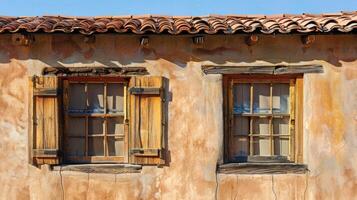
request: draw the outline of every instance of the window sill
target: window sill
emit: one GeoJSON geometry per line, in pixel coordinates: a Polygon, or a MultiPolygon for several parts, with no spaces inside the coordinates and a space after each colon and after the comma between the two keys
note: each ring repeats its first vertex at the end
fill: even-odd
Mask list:
{"type": "Polygon", "coordinates": [[[302,164],[290,163],[229,163],[225,164],[219,165],[217,171],[222,174],[303,174],[307,172],[308,170],[307,165],[302,164]]]}
{"type": "Polygon", "coordinates": [[[141,165],[121,164],[70,164],[66,165],[54,166],[53,169],[55,171],[72,171],[88,173],[104,173],[112,174],[133,173],[140,173],[142,168],[142,166],[141,165]]]}

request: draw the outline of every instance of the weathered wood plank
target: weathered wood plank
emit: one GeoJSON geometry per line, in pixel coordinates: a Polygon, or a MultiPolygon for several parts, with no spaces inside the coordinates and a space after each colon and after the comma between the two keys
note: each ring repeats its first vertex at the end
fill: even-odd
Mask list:
{"type": "Polygon", "coordinates": [[[160,154],[160,150],[162,149],[142,149],[144,148],[137,149],[133,148],[132,150],[131,148],[131,154],[135,155],[136,156],[146,156],[150,157],[154,156],[153,157],[161,155],[160,154]]]}
{"type": "MultiPolygon", "coordinates": [[[[47,149],[52,149],[50,148],[56,149],[58,148],[57,144],[57,140],[58,134],[57,136],[58,121],[58,117],[56,117],[56,113],[57,105],[56,98],[52,98],[51,97],[47,98],[43,98],[44,102],[43,101],[44,108],[43,106],[44,112],[43,110],[44,128],[44,148],[47,149]]],[[[44,83],[44,88],[55,88],[57,91],[57,78],[50,78],[44,77],[43,81],[44,83]]]]}
{"type": "Polygon", "coordinates": [[[130,94],[135,95],[160,95],[161,93],[161,88],[147,88],[137,87],[133,87],[129,89],[130,94]]]}
{"type": "Polygon", "coordinates": [[[291,163],[286,156],[248,156],[247,159],[248,162],[261,163],[291,163]]]}
{"type": "Polygon", "coordinates": [[[274,71],[274,74],[296,74],[313,73],[323,73],[323,67],[320,65],[302,65],[300,66],[277,66],[274,71]]]}
{"type": "Polygon", "coordinates": [[[161,154],[163,133],[163,119],[162,115],[163,103],[162,95],[163,81],[163,77],[136,77],[131,79],[130,86],[132,88],[145,88],[150,94],[144,92],[142,93],[131,92],[130,99],[130,130],[131,135],[130,138],[130,146],[131,152],[130,161],[137,164],[162,164],[161,154]],[[155,151],[150,151],[150,149],[155,149],[155,151]]]}
{"type": "Polygon", "coordinates": [[[39,158],[55,158],[60,155],[60,151],[57,149],[33,149],[32,151],[32,155],[39,158]]]}
{"type": "Polygon", "coordinates": [[[123,76],[138,75],[147,75],[148,73],[145,67],[47,67],[43,69],[43,75],[47,75],[66,76],[111,76],[115,75],[115,76],[119,75],[123,76]]]}
{"type": "Polygon", "coordinates": [[[38,88],[40,89],[36,89],[33,94],[35,96],[41,96],[45,97],[46,96],[51,97],[51,96],[55,97],[59,95],[62,91],[60,89],[48,88],[38,88]]]}
{"type": "Polygon", "coordinates": [[[50,149],[54,149],[59,150],[60,144],[59,144],[61,131],[60,126],[60,109],[59,102],[60,95],[53,95],[53,92],[47,92],[50,91],[56,91],[60,90],[60,86],[59,82],[58,77],[52,76],[47,77],[37,77],[33,78],[34,83],[32,92],[34,101],[33,124],[33,131],[32,135],[33,141],[32,150],[32,156],[35,164],[39,165],[42,164],[57,164],[61,161],[58,154],[53,154],[49,155],[45,154],[46,150],[50,149]],[[43,154],[39,153],[42,149],[43,154]],[[43,93],[40,91],[46,91],[43,93]]]}
{"type": "Polygon", "coordinates": [[[295,155],[295,161],[298,163],[303,163],[303,97],[303,78],[299,78],[297,79],[296,80],[296,105],[296,109],[295,130],[295,150],[296,148],[295,155]]]}
{"type": "Polygon", "coordinates": [[[290,74],[294,74],[315,73],[322,73],[324,68],[320,65],[287,65],[285,66],[279,65],[275,66],[202,66],[202,69],[205,74],[269,74],[273,75],[290,74]]]}
{"type": "Polygon", "coordinates": [[[32,153],[32,149],[35,148],[34,145],[34,134],[36,130],[35,121],[36,121],[36,117],[35,113],[36,111],[36,107],[34,102],[36,102],[35,98],[34,94],[33,96],[35,82],[33,81],[35,80],[34,77],[30,77],[28,78],[29,88],[29,96],[28,94],[29,100],[29,105],[28,120],[28,128],[29,126],[28,133],[28,158],[29,164],[34,164],[34,161],[32,153]]]}
{"type": "Polygon", "coordinates": [[[140,173],[142,168],[142,166],[138,165],[116,164],[79,164],[77,165],[69,165],[55,166],[54,165],[53,170],[58,171],[74,171],[88,173],[107,173],[111,174],[130,173],[140,173]]]}
{"type": "Polygon", "coordinates": [[[227,174],[287,174],[291,173],[298,174],[303,174],[308,172],[308,170],[307,166],[302,164],[286,163],[230,163],[228,164],[218,165],[217,171],[218,173],[227,174]]]}
{"type": "Polygon", "coordinates": [[[244,66],[240,67],[224,66],[203,66],[202,69],[205,74],[274,74],[274,71],[275,67],[273,66],[244,66]]]}

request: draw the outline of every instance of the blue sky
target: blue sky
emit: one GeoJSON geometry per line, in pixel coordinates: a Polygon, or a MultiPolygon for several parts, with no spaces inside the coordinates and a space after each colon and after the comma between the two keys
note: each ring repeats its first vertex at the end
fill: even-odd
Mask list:
{"type": "Polygon", "coordinates": [[[13,16],[28,16],[51,15],[91,16],[106,15],[106,16],[119,15],[134,15],[149,14],[172,15],[197,15],[220,14],[270,14],[289,13],[293,14],[350,11],[357,10],[357,0],[266,0],[185,0],[119,0],[43,0],[0,0],[0,15],[13,16]]]}

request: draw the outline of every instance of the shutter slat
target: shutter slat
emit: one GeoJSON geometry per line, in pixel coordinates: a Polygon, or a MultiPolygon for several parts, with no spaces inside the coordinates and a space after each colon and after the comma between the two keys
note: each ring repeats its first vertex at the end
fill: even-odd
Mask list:
{"type": "Polygon", "coordinates": [[[130,162],[137,164],[164,164],[163,143],[162,145],[163,137],[163,100],[162,96],[163,86],[163,77],[143,76],[145,77],[133,77],[130,81],[130,124],[130,162]]]}
{"type": "Polygon", "coordinates": [[[32,86],[32,101],[33,105],[30,113],[32,113],[32,131],[31,135],[32,141],[32,150],[31,157],[32,163],[36,165],[47,164],[60,164],[60,142],[61,122],[61,111],[60,107],[61,99],[61,94],[57,91],[60,91],[61,87],[61,83],[58,77],[50,76],[52,77],[34,77],[31,84],[32,86]]]}
{"type": "Polygon", "coordinates": [[[59,89],[55,89],[39,88],[40,89],[35,89],[34,94],[34,96],[57,96],[59,95],[61,91],[59,89]]]}

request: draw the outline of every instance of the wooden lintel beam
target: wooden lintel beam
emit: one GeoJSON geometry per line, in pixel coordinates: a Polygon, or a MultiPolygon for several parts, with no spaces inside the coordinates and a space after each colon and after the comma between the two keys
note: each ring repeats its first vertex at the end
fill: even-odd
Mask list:
{"type": "Polygon", "coordinates": [[[252,66],[246,67],[248,66],[240,67],[220,66],[212,66],[208,67],[203,67],[202,69],[205,74],[273,74],[275,67],[269,66],[252,66]]]}
{"type": "Polygon", "coordinates": [[[306,65],[302,66],[289,66],[279,67],[279,66],[275,68],[274,73],[275,74],[295,74],[312,73],[323,73],[323,67],[320,65],[306,65]]]}
{"type": "Polygon", "coordinates": [[[67,76],[103,76],[118,75],[122,76],[141,75],[147,75],[148,73],[146,68],[144,67],[46,67],[45,69],[44,67],[42,74],[45,75],[67,76]]]}
{"type": "Polygon", "coordinates": [[[281,66],[277,65],[279,66],[203,66],[202,69],[205,74],[269,74],[273,75],[286,74],[294,74],[315,73],[322,73],[324,68],[320,65],[295,65],[281,66]]]}

